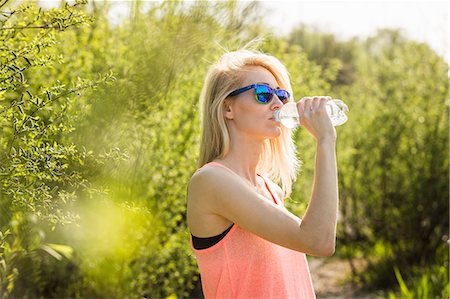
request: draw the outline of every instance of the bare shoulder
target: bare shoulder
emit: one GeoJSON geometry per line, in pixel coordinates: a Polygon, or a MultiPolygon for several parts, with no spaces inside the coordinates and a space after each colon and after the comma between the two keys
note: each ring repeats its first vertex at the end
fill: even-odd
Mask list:
{"type": "Polygon", "coordinates": [[[191,177],[188,188],[188,196],[186,200],[200,203],[205,207],[209,207],[211,212],[218,209],[212,206],[217,202],[217,198],[221,198],[224,193],[222,192],[228,189],[236,189],[238,190],[243,187],[240,183],[240,180],[236,178],[236,175],[226,168],[208,165],[200,169],[191,177]]]}
{"type": "Polygon", "coordinates": [[[210,193],[214,194],[216,189],[225,183],[226,179],[230,175],[229,171],[221,167],[207,166],[200,169],[194,173],[190,180],[188,190],[188,195],[192,193],[196,193],[201,194],[210,193]]]}
{"type": "Polygon", "coordinates": [[[223,198],[219,195],[224,195],[224,191],[228,186],[233,186],[234,182],[229,177],[234,175],[222,167],[207,166],[200,169],[191,177],[187,192],[187,220],[189,228],[194,235],[200,237],[207,237],[219,234],[231,225],[232,221],[230,220],[221,213],[221,206],[220,202],[223,198]]]}
{"type": "Polygon", "coordinates": [[[214,178],[221,175],[215,167],[209,167],[207,166],[196,171],[192,176],[189,182],[187,193],[187,199],[188,209],[192,209],[192,207],[200,206],[204,207],[204,204],[207,204],[209,202],[205,199],[208,198],[214,194],[215,180],[214,178]]]}

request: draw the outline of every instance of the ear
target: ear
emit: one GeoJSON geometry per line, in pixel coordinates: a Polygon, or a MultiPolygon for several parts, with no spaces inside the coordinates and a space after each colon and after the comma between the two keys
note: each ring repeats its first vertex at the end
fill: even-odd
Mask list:
{"type": "Polygon", "coordinates": [[[223,104],[224,106],[224,117],[229,120],[234,119],[233,110],[232,106],[230,102],[231,101],[225,100],[223,104]]]}

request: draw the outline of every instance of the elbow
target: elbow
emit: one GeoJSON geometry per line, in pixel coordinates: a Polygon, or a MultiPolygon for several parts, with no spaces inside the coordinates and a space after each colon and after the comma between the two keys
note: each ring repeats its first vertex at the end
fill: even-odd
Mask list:
{"type": "Polygon", "coordinates": [[[331,243],[320,245],[322,246],[318,246],[309,253],[311,255],[318,257],[329,257],[335,254],[335,242],[331,242],[331,243]]]}
{"type": "Polygon", "coordinates": [[[303,220],[302,225],[303,231],[307,233],[301,236],[301,239],[306,247],[304,253],[314,256],[321,257],[329,257],[335,254],[336,239],[336,235],[335,230],[316,229],[312,229],[306,225],[306,224],[303,220]]]}
{"type": "Polygon", "coordinates": [[[335,251],[335,247],[334,245],[332,246],[328,246],[330,247],[326,248],[322,251],[322,255],[320,256],[325,257],[329,257],[333,255],[334,255],[335,251]]]}

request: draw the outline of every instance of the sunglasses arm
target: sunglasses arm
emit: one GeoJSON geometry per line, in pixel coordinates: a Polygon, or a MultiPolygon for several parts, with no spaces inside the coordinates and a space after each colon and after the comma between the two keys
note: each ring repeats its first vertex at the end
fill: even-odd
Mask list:
{"type": "Polygon", "coordinates": [[[256,87],[257,85],[258,84],[253,84],[245,87],[243,87],[232,92],[228,95],[228,97],[233,96],[239,95],[240,94],[251,89],[256,87]]]}

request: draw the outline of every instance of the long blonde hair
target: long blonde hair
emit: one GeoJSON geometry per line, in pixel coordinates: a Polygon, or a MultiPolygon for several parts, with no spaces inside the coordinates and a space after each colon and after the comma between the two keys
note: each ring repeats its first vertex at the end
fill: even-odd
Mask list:
{"type": "MultiPolygon", "coordinates": [[[[242,73],[248,66],[262,66],[272,73],[280,87],[288,91],[292,95],[292,90],[288,73],[285,67],[278,59],[273,56],[253,50],[244,49],[237,51],[225,53],[216,64],[211,66],[206,76],[200,98],[200,112],[202,127],[202,134],[198,167],[214,160],[223,158],[228,152],[230,147],[230,138],[224,115],[224,100],[234,90],[240,87],[242,73]]],[[[258,173],[269,178],[277,184],[281,181],[284,198],[289,197],[292,191],[292,184],[296,179],[296,175],[300,164],[296,156],[296,149],[292,137],[292,131],[283,127],[279,137],[272,139],[266,139],[264,146],[257,168],[258,173]]]]}

